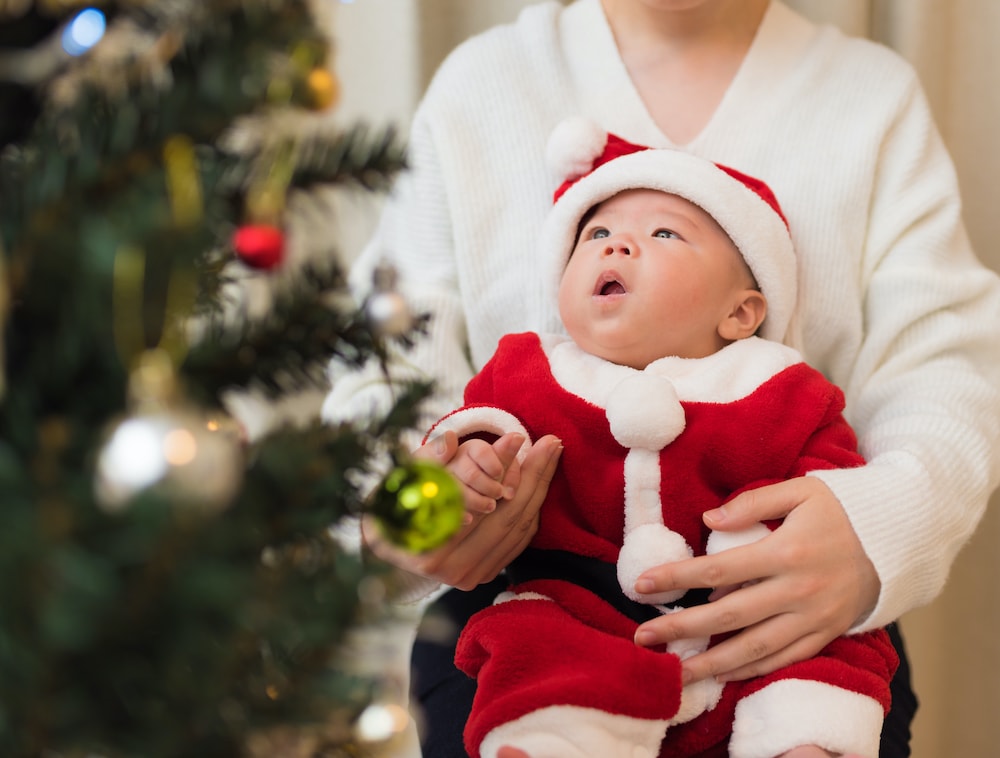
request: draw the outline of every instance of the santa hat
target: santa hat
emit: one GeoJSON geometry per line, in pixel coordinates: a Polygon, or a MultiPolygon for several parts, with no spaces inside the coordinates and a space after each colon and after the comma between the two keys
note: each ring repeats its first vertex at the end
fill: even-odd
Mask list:
{"type": "Polygon", "coordinates": [[[558,251],[550,261],[554,268],[552,275],[556,287],[572,251],[580,220],[591,207],[625,190],[642,188],[659,190],[682,197],[703,209],[717,221],[744,257],[769,305],[760,333],[762,337],[782,342],[789,325],[796,300],[796,261],[787,223],[774,195],[764,182],[681,150],[668,148],[656,149],[635,145],[607,132],[594,123],[580,117],[560,123],[550,137],[546,158],[549,166],[563,182],[554,194],[554,204],[542,230],[542,251],[558,251]]]}

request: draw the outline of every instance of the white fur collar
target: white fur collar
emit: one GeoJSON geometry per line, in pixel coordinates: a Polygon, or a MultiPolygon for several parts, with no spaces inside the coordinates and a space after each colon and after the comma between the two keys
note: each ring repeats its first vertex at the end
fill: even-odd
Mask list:
{"type": "Polygon", "coordinates": [[[731,402],[747,396],[780,371],[802,361],[801,355],[792,348],[755,337],[734,342],[713,355],[699,359],[666,357],[653,362],[642,371],[609,362],[581,350],[574,342],[564,335],[541,335],[542,349],[548,358],[553,376],[563,388],[598,407],[606,408],[613,392],[623,379],[643,374],[667,378],[674,386],[681,401],[722,403],[731,402]]]}

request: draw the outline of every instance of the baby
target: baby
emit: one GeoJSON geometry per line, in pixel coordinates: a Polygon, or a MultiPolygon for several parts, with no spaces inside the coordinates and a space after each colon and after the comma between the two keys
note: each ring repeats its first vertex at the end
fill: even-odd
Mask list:
{"type": "Polygon", "coordinates": [[[740,534],[708,532],[700,516],[743,491],[822,469],[863,465],[853,433],[842,416],[843,394],[784,344],[796,298],[795,258],[788,230],[775,197],[761,181],[678,150],[641,148],[575,121],[554,133],[549,153],[569,178],[559,189],[541,238],[541,253],[552,265],[550,280],[567,335],[509,334],[466,390],[466,406],[442,419],[429,434],[453,430],[464,440],[449,468],[462,480],[468,498],[499,499],[503,467],[489,439],[513,433],[529,440],[551,433],[563,440],[564,450],[531,546],[507,568],[510,590],[470,620],[459,640],[455,663],[477,681],[477,693],[464,735],[472,758],[545,758],[725,754],[741,757],[876,754],[897,658],[883,630],[839,638],[813,658],[749,681],[682,683],[680,661],[713,643],[707,639],[679,640],[655,651],[634,645],[633,632],[644,620],[707,600],[703,591],[643,595],[634,588],[640,574],[654,566],[767,538],[767,524],[740,534]]]}

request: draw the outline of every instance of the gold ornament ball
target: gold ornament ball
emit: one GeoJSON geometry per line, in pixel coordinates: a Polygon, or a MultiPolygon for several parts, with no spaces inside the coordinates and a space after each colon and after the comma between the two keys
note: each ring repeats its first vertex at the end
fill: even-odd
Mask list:
{"type": "Polygon", "coordinates": [[[332,72],[324,68],[314,68],[307,76],[306,83],[312,107],[316,110],[325,110],[330,108],[338,101],[340,93],[339,82],[332,72]]]}
{"type": "Polygon", "coordinates": [[[461,526],[464,514],[464,501],[460,485],[443,467],[428,461],[414,460],[393,470],[386,478],[373,506],[373,512],[380,529],[387,539],[398,546],[415,553],[426,552],[442,545],[456,533],[461,526]]]}

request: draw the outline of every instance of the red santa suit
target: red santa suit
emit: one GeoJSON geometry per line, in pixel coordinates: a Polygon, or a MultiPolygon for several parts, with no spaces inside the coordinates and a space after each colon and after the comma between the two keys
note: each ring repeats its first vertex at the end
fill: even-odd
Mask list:
{"type": "Polygon", "coordinates": [[[763,525],[742,535],[709,534],[701,515],[744,490],[825,469],[862,465],[853,432],[842,417],[843,394],[789,348],[754,336],[702,359],[662,358],[640,371],[590,356],[565,337],[520,334],[503,338],[494,357],[466,388],[466,407],[442,419],[432,432],[454,429],[461,435],[521,431],[529,440],[554,433],[565,446],[530,549],[509,570],[514,583],[493,606],[475,615],[460,636],[455,663],[479,683],[464,738],[470,756],[493,756],[502,744],[520,747],[535,758],[583,756],[664,756],[727,755],[748,758],[774,756],[798,745],[815,744],[832,751],[876,755],[882,720],[889,705],[889,683],[898,661],[885,632],[840,637],[814,657],[755,680],[720,685],[712,681],[681,687],[680,660],[707,648],[709,640],[682,640],[660,649],[645,649],[632,642],[639,621],[677,609],[678,592],[645,597],[633,592],[634,581],[647,567],[760,539],[769,532],[763,525]]]}

